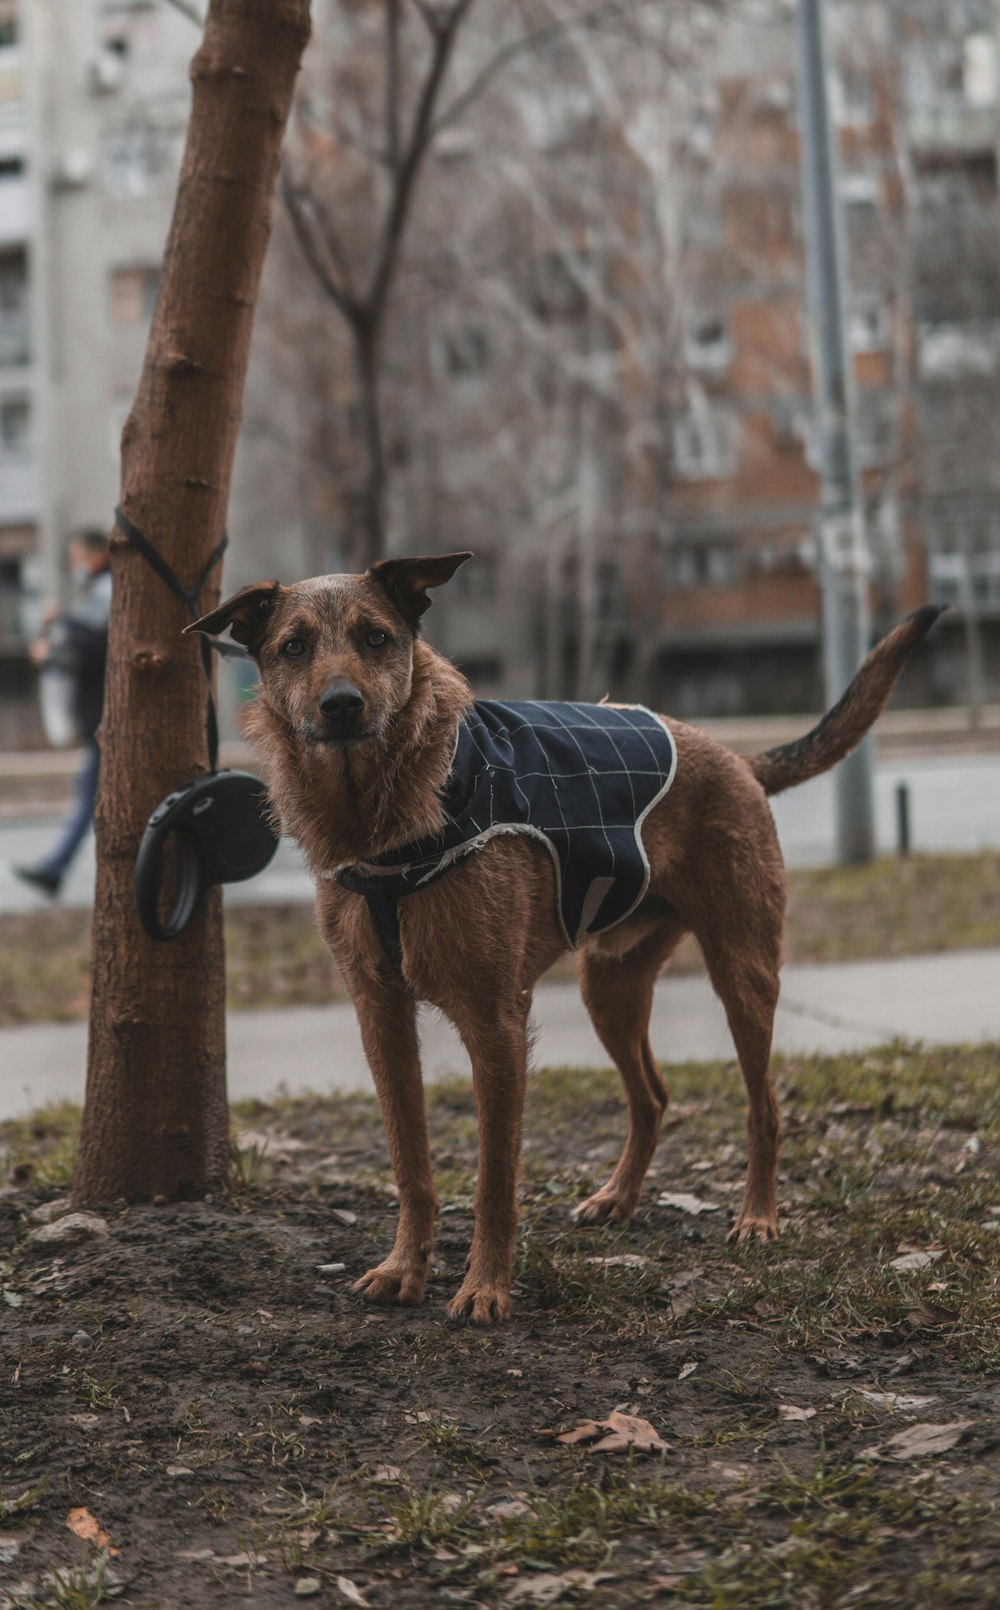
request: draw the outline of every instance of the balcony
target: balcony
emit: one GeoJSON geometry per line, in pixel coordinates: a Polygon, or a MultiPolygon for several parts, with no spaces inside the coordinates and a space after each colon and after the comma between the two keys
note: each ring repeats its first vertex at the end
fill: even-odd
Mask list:
{"type": "Polygon", "coordinates": [[[923,155],[946,154],[969,156],[993,151],[997,141],[997,120],[995,107],[971,105],[962,101],[939,101],[911,109],[908,121],[909,142],[913,150],[923,155]]]}

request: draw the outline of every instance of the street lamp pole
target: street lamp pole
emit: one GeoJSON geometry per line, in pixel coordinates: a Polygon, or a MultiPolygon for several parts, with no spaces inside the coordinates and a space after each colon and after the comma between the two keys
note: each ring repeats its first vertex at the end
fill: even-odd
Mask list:
{"type": "MultiPolygon", "coordinates": [[[[839,166],[835,132],[830,112],[828,52],[823,0],[799,0],[798,19],[801,167],[806,233],[820,493],[817,542],[822,593],[824,678],[827,707],[840,697],[868,651],[870,632],[868,596],[869,560],[854,443],[854,395],[846,310],[847,253],[838,188],[839,166]]],[[[837,857],[844,864],[871,861],[875,852],[873,748],[871,736],[834,773],[837,857]]]]}

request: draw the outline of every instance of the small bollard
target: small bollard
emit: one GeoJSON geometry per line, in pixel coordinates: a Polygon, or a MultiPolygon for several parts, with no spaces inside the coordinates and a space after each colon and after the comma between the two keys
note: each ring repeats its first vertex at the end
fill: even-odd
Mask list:
{"type": "Polygon", "coordinates": [[[907,856],[910,852],[910,799],[909,784],[902,782],[897,785],[896,796],[897,852],[899,856],[907,856]]]}

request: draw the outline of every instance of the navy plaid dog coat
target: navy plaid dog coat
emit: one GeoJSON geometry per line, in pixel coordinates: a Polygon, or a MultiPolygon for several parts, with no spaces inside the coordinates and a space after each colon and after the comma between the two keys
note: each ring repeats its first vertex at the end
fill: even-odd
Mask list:
{"type": "Polygon", "coordinates": [[[500,834],[523,833],[539,839],[551,854],[556,871],[559,918],[569,947],[623,920],[641,900],[649,882],[649,865],[640,834],[645,816],[670,788],[676,769],[676,745],[664,722],[645,707],[542,702],[475,701],[460,720],[452,768],[441,798],[447,820],[443,830],[367,862],[337,867],[332,875],[342,885],[366,897],[376,930],[395,963],[401,960],[396,900],[428,884],[500,834]]]}

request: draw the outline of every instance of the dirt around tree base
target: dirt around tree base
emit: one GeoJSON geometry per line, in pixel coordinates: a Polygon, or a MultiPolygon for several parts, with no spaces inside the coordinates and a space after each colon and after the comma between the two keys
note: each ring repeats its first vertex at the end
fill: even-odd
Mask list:
{"type": "Polygon", "coordinates": [[[0,1132],[14,1180],[0,1199],[2,1390],[0,1427],[0,1605],[78,1610],[112,1599],[135,1607],[413,1605],[926,1606],[992,1606],[1000,1573],[1000,1384],[1000,1218],[997,1048],[931,1053],[896,1047],[868,1057],[785,1061],[779,1072],[786,1135],[781,1184],[785,1233],[774,1247],[736,1252],[725,1239],[742,1180],[743,1107],[736,1069],[721,1065],[672,1069],[675,1104],[638,1216],[624,1228],[574,1228],[569,1208],[605,1177],[624,1124],[613,1077],[571,1069],[537,1076],[532,1095],[514,1319],[492,1331],[449,1326],[444,1306],[460,1282],[471,1229],[475,1123],[467,1088],[434,1091],[431,1112],[443,1214],[428,1300],[418,1310],[367,1309],[349,1284],[390,1247],[396,1211],[374,1106],[360,1098],[284,1102],[243,1112],[230,1200],[112,1210],[65,1240],[40,1239],[37,1213],[72,1165],[66,1112],[0,1132]],[[650,1424],[667,1449],[594,1451],[592,1442],[560,1443],[555,1435],[618,1411],[650,1424]]]}

